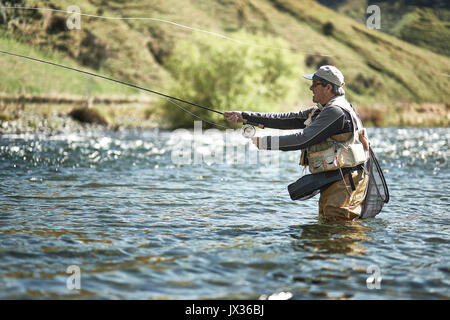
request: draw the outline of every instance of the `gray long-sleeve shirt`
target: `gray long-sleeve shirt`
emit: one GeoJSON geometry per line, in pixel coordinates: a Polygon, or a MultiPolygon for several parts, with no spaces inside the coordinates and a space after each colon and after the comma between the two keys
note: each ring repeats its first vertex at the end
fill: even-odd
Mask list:
{"type": "Polygon", "coordinates": [[[333,105],[333,101],[338,97],[333,97],[321,110],[317,109],[312,117],[312,122],[310,126],[307,126],[303,123],[307,120],[308,116],[314,108],[310,108],[299,112],[283,113],[266,113],[242,112],[243,118],[252,122],[264,125],[264,127],[279,129],[304,129],[297,133],[288,135],[278,136],[269,136],[263,137],[262,144],[265,149],[272,149],[273,140],[278,138],[279,146],[278,150],[287,151],[303,149],[323,141],[333,135],[353,131],[353,126],[350,114],[346,111],[336,105],[333,105]]]}

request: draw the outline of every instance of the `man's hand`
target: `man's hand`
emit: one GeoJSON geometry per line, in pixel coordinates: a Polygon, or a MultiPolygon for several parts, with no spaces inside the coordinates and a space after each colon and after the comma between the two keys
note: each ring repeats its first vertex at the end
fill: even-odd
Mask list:
{"type": "Polygon", "coordinates": [[[242,113],[238,111],[227,111],[223,113],[224,118],[228,121],[235,124],[244,122],[245,124],[246,120],[242,118],[242,113]]]}

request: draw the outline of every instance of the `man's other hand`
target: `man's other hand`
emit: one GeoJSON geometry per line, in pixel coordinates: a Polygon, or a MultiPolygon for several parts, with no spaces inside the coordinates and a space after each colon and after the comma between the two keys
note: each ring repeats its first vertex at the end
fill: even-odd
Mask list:
{"type": "Polygon", "coordinates": [[[242,114],[241,112],[235,111],[227,111],[223,113],[224,118],[228,121],[235,124],[245,122],[243,123],[247,122],[243,119],[242,114]]]}

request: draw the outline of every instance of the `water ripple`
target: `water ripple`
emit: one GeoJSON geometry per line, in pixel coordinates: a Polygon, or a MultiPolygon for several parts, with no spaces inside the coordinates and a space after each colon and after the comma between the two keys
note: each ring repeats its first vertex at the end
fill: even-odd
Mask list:
{"type": "MultiPolygon", "coordinates": [[[[317,217],[317,197],[301,203],[289,200],[286,187],[301,175],[297,152],[279,152],[277,158],[270,158],[275,152],[267,153],[265,159],[253,158],[258,153],[250,143],[238,135],[226,136],[224,132],[204,132],[197,145],[190,144],[192,136],[167,131],[117,132],[92,130],[67,134],[4,134],[0,140],[0,298],[176,299],[256,299],[284,291],[296,299],[449,299],[449,206],[450,173],[448,165],[450,130],[446,128],[370,128],[369,132],[375,151],[385,172],[391,193],[391,201],[375,219],[344,224],[319,224],[317,217]],[[81,268],[81,290],[70,290],[66,287],[67,267],[75,264],[81,268]],[[239,154],[233,161],[212,161],[212,154],[222,151],[226,139],[239,154]],[[373,265],[380,269],[382,276],[381,289],[367,288],[367,268],[373,265]],[[174,163],[174,153],[181,145],[193,147],[191,163],[174,163]],[[194,163],[194,157],[202,155],[204,163],[194,163]]],[[[287,133],[269,129],[263,133],[287,133]]]]}

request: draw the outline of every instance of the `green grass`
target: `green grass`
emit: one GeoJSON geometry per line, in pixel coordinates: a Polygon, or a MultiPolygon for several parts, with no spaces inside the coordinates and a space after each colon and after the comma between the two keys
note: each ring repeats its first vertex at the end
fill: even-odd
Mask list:
{"type": "MultiPolygon", "coordinates": [[[[448,39],[450,39],[450,10],[441,6],[433,9],[433,3],[428,3],[422,2],[420,7],[411,5],[411,1],[406,1],[395,0],[391,1],[370,1],[370,4],[374,4],[379,6],[381,11],[381,31],[418,46],[448,57],[450,56],[450,48],[448,45],[448,39]]],[[[366,9],[368,6],[368,0],[346,0],[338,2],[329,2],[328,5],[337,11],[350,17],[362,24],[366,23],[366,9]]]]}
{"type": "Polygon", "coordinates": [[[392,34],[404,40],[419,46],[450,57],[450,47],[447,42],[450,40],[450,22],[447,22],[439,20],[433,10],[429,9],[416,9],[413,11],[405,15],[391,31],[392,34]]]}
{"type": "MultiPolygon", "coordinates": [[[[202,0],[92,1],[82,0],[77,2],[83,13],[119,17],[150,17],[168,20],[188,26],[232,36],[231,32],[245,31],[251,34],[262,33],[275,38],[282,38],[300,57],[294,73],[299,75],[294,84],[298,91],[297,103],[305,107],[312,104],[308,81],[302,79],[301,74],[315,71],[317,66],[307,66],[304,60],[311,54],[329,55],[328,60],[345,74],[347,96],[352,103],[364,108],[380,105],[388,106],[397,103],[447,103],[450,92],[450,59],[378,31],[366,29],[365,25],[323,6],[312,0],[245,0],[202,0]],[[323,34],[323,25],[332,21],[334,31],[329,35],[323,34]]],[[[63,31],[49,35],[45,30],[54,15],[67,16],[61,13],[42,12],[42,19],[25,19],[13,29],[7,29],[5,25],[0,25],[4,33],[0,38],[0,47],[5,50],[42,58],[107,75],[165,93],[174,86],[183,87],[182,77],[167,66],[170,55],[179,42],[198,32],[161,22],[137,20],[108,20],[82,17],[82,30],[63,31]],[[98,71],[80,64],[79,50],[87,50],[87,56],[92,56],[103,47],[106,53],[98,71]],[[90,33],[97,44],[88,48],[81,46],[82,42],[90,33]]],[[[0,55],[2,69],[6,71],[0,84],[0,92],[12,94],[20,93],[43,94],[103,95],[133,95],[139,92],[102,80],[87,80],[86,76],[65,70],[0,55]]],[[[29,1],[40,7],[54,7],[65,10],[71,1],[29,1]]],[[[281,103],[272,107],[264,106],[271,110],[297,110],[296,103],[281,103]]],[[[240,54],[245,46],[222,38],[216,38],[221,42],[229,42],[237,48],[232,54],[240,54]]],[[[402,23],[409,26],[416,18],[408,15],[402,23]]],[[[236,105],[224,105],[223,108],[238,109],[236,105]]],[[[259,110],[261,103],[255,104],[251,109],[259,110]]],[[[285,85],[291,87],[293,79],[285,85]]],[[[182,89],[179,98],[184,98],[182,89]]],[[[226,79],[233,80],[233,74],[226,79]]]]}
{"type": "MultiPolygon", "coordinates": [[[[286,42],[277,38],[240,32],[232,35],[235,40],[255,44],[251,46],[243,45],[236,46],[233,42],[226,42],[204,35],[192,37],[183,42],[179,42],[167,63],[167,67],[179,82],[169,91],[172,96],[181,96],[185,99],[206,106],[212,106],[221,111],[229,110],[230,106],[244,110],[251,110],[256,108],[262,112],[279,111],[281,105],[293,105],[298,95],[298,91],[295,85],[299,77],[298,73],[301,69],[304,58],[301,54],[295,54],[290,51],[286,42]],[[268,50],[267,47],[277,47],[285,50],[268,50]]],[[[192,119],[169,102],[164,100],[161,106],[162,113],[171,125],[188,127],[192,125],[192,119]]],[[[183,106],[208,121],[225,121],[222,116],[203,110],[187,106],[183,106]]]]}
{"type": "Polygon", "coordinates": [[[371,104],[377,101],[385,103],[392,101],[411,101],[422,102],[427,101],[446,102],[449,91],[450,78],[444,74],[450,74],[450,60],[447,58],[409,44],[380,32],[368,29],[364,26],[352,20],[325,8],[318,8],[308,11],[308,1],[299,2],[290,0],[276,0],[275,2],[300,20],[307,23],[316,32],[308,38],[314,38],[315,45],[311,45],[311,50],[333,46],[328,52],[332,54],[336,65],[341,69],[346,77],[346,83],[351,84],[359,74],[376,79],[382,86],[373,94],[368,93],[358,94],[349,89],[349,93],[358,103],[371,104]],[[330,38],[320,34],[322,25],[328,21],[333,21],[335,31],[330,38]],[[440,81],[428,81],[423,76],[427,74],[434,78],[438,77],[440,81]],[[369,64],[378,66],[380,70],[374,70],[369,64]]]}
{"type": "MultiPolygon", "coordinates": [[[[8,94],[25,94],[40,95],[44,94],[55,95],[79,95],[83,96],[94,95],[137,95],[137,90],[99,79],[73,71],[20,58],[2,54],[0,57],[1,65],[5,75],[0,83],[0,92],[8,94]]],[[[96,71],[81,67],[69,59],[64,57],[59,53],[35,49],[26,44],[21,43],[3,34],[0,39],[0,47],[3,50],[64,65],[75,68],[80,68],[85,71],[94,72],[104,75],[103,70],[96,71]]]]}

